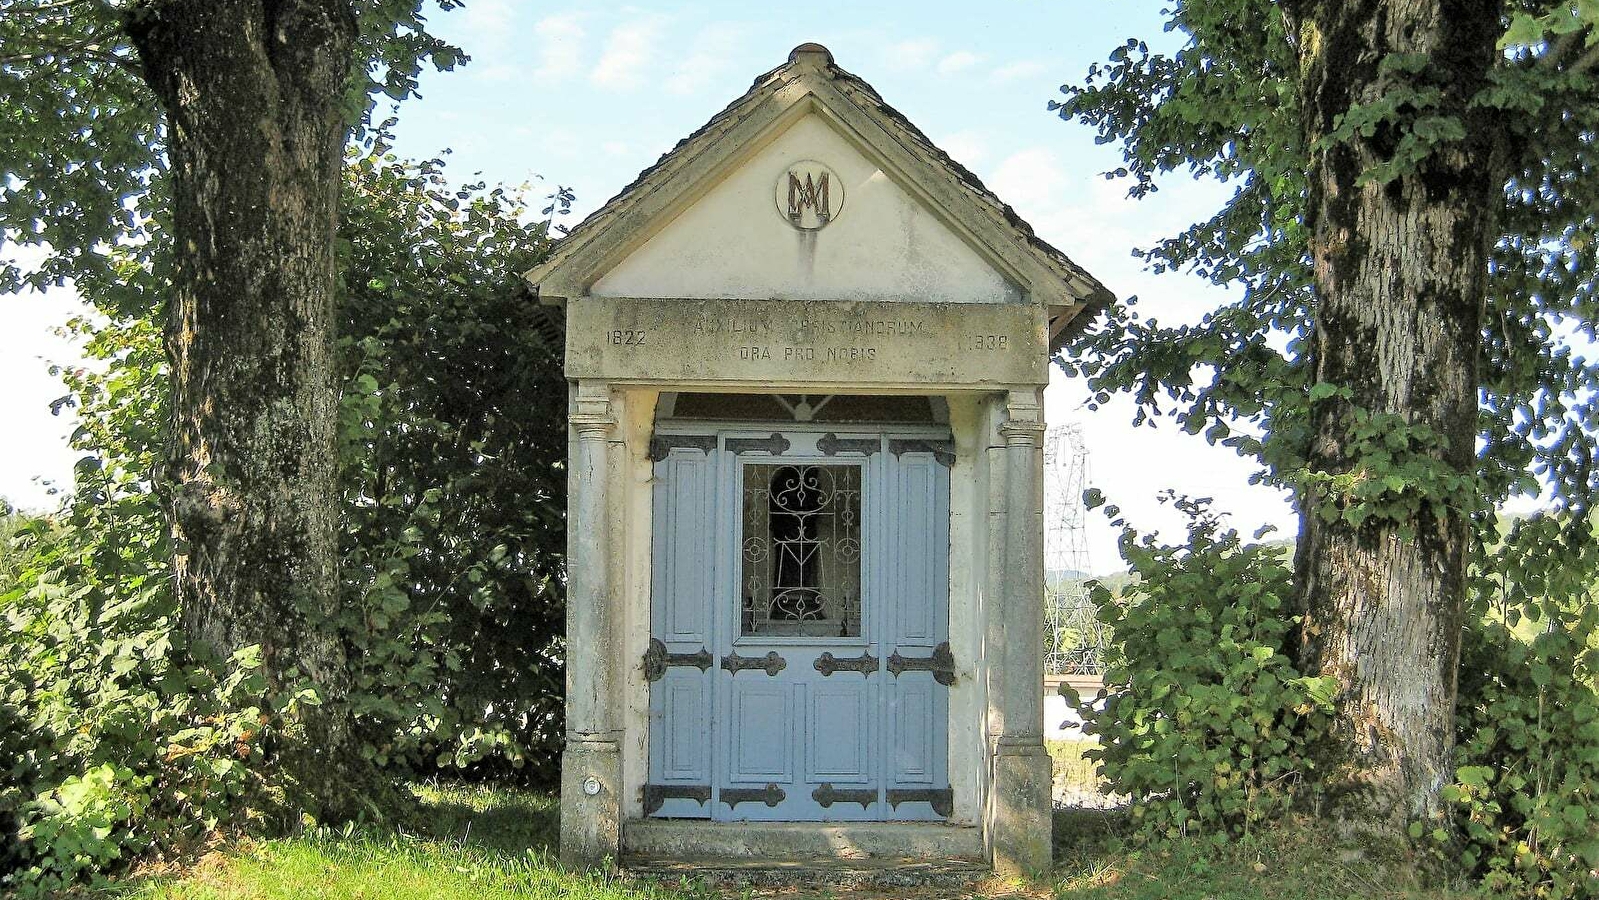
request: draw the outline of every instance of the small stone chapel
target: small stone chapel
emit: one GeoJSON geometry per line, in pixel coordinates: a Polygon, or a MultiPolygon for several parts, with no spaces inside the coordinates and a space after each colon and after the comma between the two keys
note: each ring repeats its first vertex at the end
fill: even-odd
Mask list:
{"type": "Polygon", "coordinates": [[[984,861],[1003,873],[1038,873],[1050,867],[1051,765],[1042,740],[1042,399],[1051,351],[1114,298],[1105,287],[1055,248],[819,44],[805,44],[573,230],[527,279],[542,303],[564,305],[570,405],[566,739],[561,800],[561,856],[572,864],[645,858],[930,857],[984,861]]]}

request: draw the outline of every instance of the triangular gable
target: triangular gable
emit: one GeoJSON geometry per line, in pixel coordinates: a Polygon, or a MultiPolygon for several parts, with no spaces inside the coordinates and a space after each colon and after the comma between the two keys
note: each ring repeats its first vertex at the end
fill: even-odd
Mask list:
{"type": "MultiPolygon", "coordinates": [[[[757,79],[751,90],[681,143],[561,241],[551,258],[525,276],[544,302],[560,302],[601,292],[617,297],[641,283],[627,261],[744,165],[797,128],[812,128],[820,121],[885,174],[906,198],[927,211],[995,275],[995,283],[1010,285],[1010,296],[1049,307],[1053,334],[1074,318],[1079,325],[1114,298],[1107,289],[1058,250],[1037,238],[1024,221],[878,96],[865,82],[837,67],[825,48],[810,43],[795,49],[786,64],[757,79]]],[[[971,278],[981,277],[968,265],[971,278]]]]}

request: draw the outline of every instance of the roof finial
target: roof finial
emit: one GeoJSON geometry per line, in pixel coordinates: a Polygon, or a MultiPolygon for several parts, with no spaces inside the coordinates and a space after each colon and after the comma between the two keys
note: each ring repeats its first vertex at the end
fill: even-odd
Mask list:
{"type": "Polygon", "coordinates": [[[820,68],[834,64],[833,56],[830,51],[820,43],[812,42],[806,42],[794,48],[789,55],[789,63],[799,65],[808,65],[815,68],[820,68]]]}

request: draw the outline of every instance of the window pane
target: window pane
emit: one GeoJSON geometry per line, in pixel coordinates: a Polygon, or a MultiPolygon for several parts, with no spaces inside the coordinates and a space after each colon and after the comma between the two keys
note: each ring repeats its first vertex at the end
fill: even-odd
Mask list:
{"type": "Polygon", "coordinates": [[[859,466],[754,464],[743,467],[742,582],[742,634],[859,637],[861,617],[860,574],[861,544],[861,470],[859,466]]]}

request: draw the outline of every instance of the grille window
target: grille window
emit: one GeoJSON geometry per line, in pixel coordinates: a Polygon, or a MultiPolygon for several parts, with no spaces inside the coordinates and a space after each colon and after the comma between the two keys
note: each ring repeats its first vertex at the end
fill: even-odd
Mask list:
{"type": "Polygon", "coordinates": [[[861,468],[854,465],[798,465],[754,464],[743,467],[742,595],[741,628],[743,635],[859,636],[861,619],[861,468]]]}

